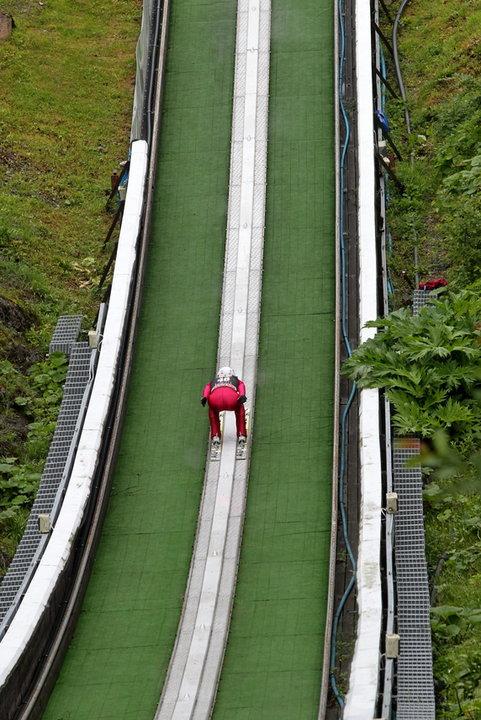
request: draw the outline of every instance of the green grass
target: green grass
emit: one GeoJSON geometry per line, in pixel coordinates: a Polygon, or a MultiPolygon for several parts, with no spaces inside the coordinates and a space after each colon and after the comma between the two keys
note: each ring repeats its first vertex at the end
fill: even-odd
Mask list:
{"type": "Polygon", "coordinates": [[[428,0],[417,0],[417,3],[407,5],[400,27],[401,51],[403,70],[407,84],[408,101],[421,104],[426,107],[437,105],[462,87],[469,75],[475,76],[479,74],[481,55],[481,9],[476,2],[459,2],[455,0],[434,4],[428,0]]]}
{"type": "MultiPolygon", "coordinates": [[[[140,0],[99,0],[95,2],[56,0],[40,3],[29,0],[4,0],[1,10],[13,14],[15,25],[12,36],[0,43],[0,68],[2,79],[2,100],[0,107],[0,360],[6,363],[9,378],[26,373],[30,365],[45,355],[58,315],[65,313],[83,313],[86,327],[94,320],[100,299],[95,288],[109,253],[100,250],[113,216],[105,210],[106,190],[110,191],[110,174],[128,154],[135,68],[135,46],[140,28],[141,8],[140,0]]],[[[23,458],[27,418],[15,402],[15,381],[2,386],[0,409],[1,453],[23,458]]],[[[0,521],[0,542],[4,567],[15,550],[19,535],[17,526],[0,521]]],[[[44,458],[36,457],[37,464],[42,465],[44,458]]]]}
{"type": "MultiPolygon", "coordinates": [[[[404,156],[404,162],[395,162],[394,169],[406,187],[402,197],[392,188],[390,222],[393,238],[394,253],[391,270],[399,304],[408,302],[414,279],[414,247],[418,245],[418,269],[421,280],[442,274],[459,288],[475,279],[481,263],[481,252],[478,247],[481,224],[478,208],[479,182],[478,177],[478,193],[473,196],[461,188],[453,194],[443,182],[458,172],[467,169],[463,164],[481,152],[481,140],[478,117],[481,89],[480,63],[481,11],[476,3],[453,0],[434,4],[425,0],[407,4],[398,35],[401,64],[411,118],[412,134],[407,139],[402,102],[393,100],[387,92],[387,107],[392,137],[404,156]]],[[[392,31],[387,21],[383,27],[388,34],[392,31]]],[[[390,67],[390,79],[394,82],[394,69],[390,67]]],[[[388,67],[391,60],[386,52],[388,67]]]]}
{"type": "MultiPolygon", "coordinates": [[[[141,15],[140,3],[135,0],[114,3],[104,0],[97,2],[54,0],[44,4],[6,1],[1,8],[13,14],[16,26],[11,37],[0,45],[0,66],[2,73],[2,103],[0,107],[0,159],[4,172],[0,193],[0,233],[9,239],[1,249],[17,261],[30,265],[46,278],[56,299],[56,306],[94,309],[94,301],[89,290],[81,287],[82,279],[72,263],[91,255],[95,255],[100,268],[106,260],[100,256],[100,247],[111,220],[105,209],[105,190],[110,188],[110,175],[128,153],[135,61],[135,47],[141,15]]],[[[10,280],[2,272],[0,286],[10,280]]]]}

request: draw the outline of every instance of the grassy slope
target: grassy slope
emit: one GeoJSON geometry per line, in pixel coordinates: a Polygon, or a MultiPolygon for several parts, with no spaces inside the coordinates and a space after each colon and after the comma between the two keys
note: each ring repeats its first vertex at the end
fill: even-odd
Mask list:
{"type": "MultiPolygon", "coordinates": [[[[94,288],[109,254],[100,251],[113,215],[105,211],[106,190],[110,190],[110,175],[128,153],[135,67],[135,46],[140,26],[141,0],[98,0],[94,3],[85,1],[50,0],[40,3],[29,0],[4,0],[1,10],[13,14],[15,26],[12,36],[0,43],[0,65],[2,80],[0,113],[0,454],[18,458],[18,464],[30,463],[39,471],[44,457],[26,446],[29,422],[37,418],[15,402],[16,396],[40,393],[24,376],[31,364],[43,358],[59,313],[85,313],[87,328],[100,303],[94,288]]],[[[0,522],[0,554],[3,567],[23,530],[24,512],[20,509],[14,519],[0,522]]]]}
{"type": "MultiPolygon", "coordinates": [[[[442,185],[443,179],[465,167],[465,159],[481,152],[481,136],[478,123],[470,124],[469,111],[465,116],[461,110],[469,95],[480,91],[481,27],[481,7],[475,2],[417,0],[407,6],[399,35],[403,74],[411,113],[412,131],[411,146],[414,150],[414,172],[407,162],[396,167],[406,182],[406,196],[393,198],[391,221],[394,238],[394,267],[396,284],[409,299],[409,288],[404,282],[401,271],[413,277],[412,256],[413,227],[419,243],[420,269],[422,281],[442,273],[455,283],[480,277],[481,268],[474,239],[481,235],[481,217],[474,212],[479,193],[471,198],[462,192],[447,199],[443,194],[442,185]],[[458,213],[470,216],[473,227],[464,230],[455,219],[458,213]],[[455,254],[459,232],[462,251],[455,254]]],[[[426,508],[426,525],[428,562],[432,573],[438,568],[435,604],[441,609],[434,634],[438,705],[437,720],[456,720],[461,717],[477,718],[481,712],[481,623],[467,621],[466,613],[480,607],[479,589],[481,581],[481,545],[479,535],[480,502],[478,497],[454,496],[443,498],[435,495],[426,508]]],[[[402,144],[403,130],[400,109],[391,99],[387,101],[395,141],[402,144]]]]}
{"type": "MultiPolygon", "coordinates": [[[[400,58],[411,116],[412,134],[407,141],[403,120],[402,105],[387,94],[387,107],[395,141],[405,158],[404,162],[396,162],[395,169],[407,188],[402,198],[393,192],[391,222],[394,251],[392,269],[399,302],[407,302],[412,288],[414,274],[413,261],[414,245],[418,243],[420,280],[442,275],[460,286],[479,277],[481,258],[479,238],[481,233],[481,217],[477,195],[461,185],[452,195],[443,183],[455,173],[469,168],[469,160],[481,152],[481,64],[481,10],[479,3],[450,0],[440,3],[419,0],[408,4],[400,24],[399,39],[400,58]]],[[[481,181],[479,173],[477,179],[478,194],[481,181]]],[[[385,30],[390,33],[390,25],[386,23],[385,30]]]]}
{"type": "Polygon", "coordinates": [[[73,263],[93,254],[97,255],[111,218],[104,212],[105,191],[110,185],[110,174],[128,152],[135,60],[134,45],[138,33],[141,14],[137,0],[114,3],[110,0],[102,0],[93,4],[84,0],[72,4],[66,0],[51,0],[41,6],[37,3],[5,2],[1,9],[12,11],[16,25],[12,38],[1,45],[3,103],[0,110],[1,150],[5,173],[0,193],[2,212],[0,228],[7,258],[25,264],[45,279],[54,299],[60,295],[66,307],[92,305],[88,294],[81,285],[86,276],[76,270],[73,263]]]}

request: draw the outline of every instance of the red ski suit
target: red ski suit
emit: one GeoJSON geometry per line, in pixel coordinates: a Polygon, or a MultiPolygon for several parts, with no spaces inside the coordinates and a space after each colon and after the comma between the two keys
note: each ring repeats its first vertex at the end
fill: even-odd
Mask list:
{"type": "Polygon", "coordinates": [[[211,437],[217,436],[221,437],[219,413],[226,410],[235,412],[237,432],[237,436],[247,437],[244,404],[238,400],[243,395],[245,400],[245,384],[234,375],[229,377],[225,376],[215,378],[205,386],[202,397],[206,398],[209,405],[209,416],[211,431],[211,437]]]}

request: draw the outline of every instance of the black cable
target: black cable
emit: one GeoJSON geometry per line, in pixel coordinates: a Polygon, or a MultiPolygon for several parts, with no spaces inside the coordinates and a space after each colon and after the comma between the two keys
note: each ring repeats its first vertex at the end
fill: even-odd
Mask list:
{"type": "Polygon", "coordinates": [[[409,0],[402,0],[401,4],[394,20],[392,36],[393,56],[397,79],[404,105],[404,112],[406,127],[409,135],[411,132],[411,127],[410,116],[407,104],[407,98],[403,81],[403,79],[400,67],[397,44],[397,33],[400,20],[403,12],[409,0]]]}
{"type": "Polygon", "coordinates": [[[149,57],[147,65],[148,70],[144,90],[143,127],[142,138],[145,139],[150,148],[152,132],[152,102],[154,91],[155,70],[157,65],[156,58],[158,49],[159,35],[162,22],[164,0],[157,0],[156,5],[152,12],[151,20],[152,26],[151,35],[152,39],[149,50],[149,57]]]}

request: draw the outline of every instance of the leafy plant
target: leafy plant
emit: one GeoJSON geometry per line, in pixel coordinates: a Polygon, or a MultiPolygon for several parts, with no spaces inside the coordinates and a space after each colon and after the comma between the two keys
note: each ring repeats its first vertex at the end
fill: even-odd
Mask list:
{"type": "Polygon", "coordinates": [[[481,581],[481,546],[479,542],[479,520],[481,513],[481,494],[462,494],[450,483],[442,479],[427,486],[425,492],[428,565],[437,571],[431,573],[433,589],[440,604],[432,609],[432,630],[437,701],[437,718],[452,720],[459,718],[477,718],[481,707],[481,675],[480,671],[481,611],[479,607],[479,588],[481,581]],[[442,550],[442,565],[435,555],[442,550]]]}
{"type": "MultiPolygon", "coordinates": [[[[472,433],[472,443],[461,443],[458,439],[455,446],[444,431],[438,430],[431,436],[429,445],[424,444],[421,450],[419,461],[425,470],[430,469],[434,471],[437,482],[431,482],[424,490],[425,497],[433,503],[457,493],[479,493],[481,489],[481,461],[480,438],[478,433],[472,433]]],[[[467,522],[468,518],[461,518],[462,522],[467,522]]]]}
{"type": "MultiPolygon", "coordinates": [[[[2,364],[4,376],[18,381],[12,385],[14,389],[21,389],[22,393],[10,401],[17,405],[31,421],[27,427],[27,437],[18,456],[5,456],[0,459],[0,530],[4,536],[1,546],[10,548],[12,544],[5,537],[12,533],[17,537],[19,530],[25,523],[28,511],[36,495],[44,463],[55,426],[59,407],[63,394],[63,385],[67,370],[67,359],[63,352],[54,352],[45,360],[32,366],[27,376],[20,379],[7,362],[2,364]]],[[[1,550],[2,566],[5,568],[4,555],[7,551],[1,550]]]]}
{"type": "Polygon", "coordinates": [[[29,374],[31,391],[28,396],[17,396],[15,399],[16,404],[25,408],[30,414],[34,414],[38,417],[44,417],[48,416],[50,408],[58,406],[63,393],[62,386],[66,376],[68,362],[65,354],[59,351],[55,351],[50,354],[47,360],[37,363],[30,368],[29,374]]]}
{"type": "Polygon", "coordinates": [[[359,347],[343,365],[343,372],[356,381],[360,388],[383,387],[394,408],[393,422],[402,435],[416,434],[429,439],[440,429],[446,429],[452,438],[462,437],[465,444],[481,431],[481,405],[473,395],[481,382],[481,302],[477,291],[473,289],[445,295],[431,306],[425,306],[416,317],[406,307],[393,312],[387,317],[370,322],[366,326],[378,328],[379,332],[359,347]]]}
{"type": "Polygon", "coordinates": [[[34,499],[38,488],[38,484],[41,476],[36,467],[30,464],[22,465],[16,465],[17,458],[2,458],[0,462],[0,487],[1,491],[0,500],[0,521],[13,518],[17,513],[18,506],[29,506],[34,499]]]}
{"type": "Polygon", "coordinates": [[[446,177],[443,181],[443,186],[448,193],[464,194],[471,195],[481,191],[481,155],[477,155],[469,160],[462,160],[459,166],[469,168],[464,170],[460,170],[446,177]]]}
{"type": "Polygon", "coordinates": [[[438,606],[431,609],[432,620],[431,621],[432,628],[437,631],[438,637],[446,640],[468,630],[471,625],[481,623],[481,608],[470,609],[454,606],[438,606]]]}

